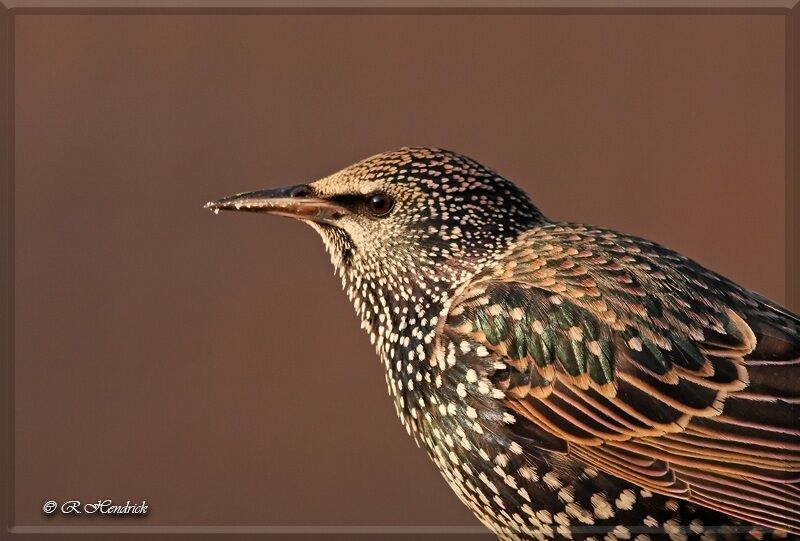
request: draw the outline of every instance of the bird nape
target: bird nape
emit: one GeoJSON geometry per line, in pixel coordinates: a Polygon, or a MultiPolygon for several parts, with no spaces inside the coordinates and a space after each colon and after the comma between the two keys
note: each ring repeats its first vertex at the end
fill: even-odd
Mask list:
{"type": "Polygon", "coordinates": [[[403,426],[425,448],[453,490],[485,526],[504,539],[561,539],[604,540],[785,538],[800,535],[800,316],[656,243],[594,226],[552,221],[544,217],[521,190],[499,174],[462,155],[440,149],[406,148],[374,156],[310,184],[233,195],[205,205],[213,211],[236,210],[286,215],[305,221],[320,233],[346,291],[387,372],[390,392],[403,426]]]}

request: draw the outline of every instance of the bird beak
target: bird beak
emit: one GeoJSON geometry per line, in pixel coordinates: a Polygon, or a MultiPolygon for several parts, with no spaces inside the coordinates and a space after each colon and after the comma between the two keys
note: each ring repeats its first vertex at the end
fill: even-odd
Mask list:
{"type": "Polygon", "coordinates": [[[237,211],[260,212],[292,217],[303,220],[326,223],[332,223],[349,212],[345,207],[323,198],[313,197],[311,188],[306,184],[286,187],[242,193],[225,197],[218,200],[206,203],[205,207],[216,214],[223,210],[237,211]]]}

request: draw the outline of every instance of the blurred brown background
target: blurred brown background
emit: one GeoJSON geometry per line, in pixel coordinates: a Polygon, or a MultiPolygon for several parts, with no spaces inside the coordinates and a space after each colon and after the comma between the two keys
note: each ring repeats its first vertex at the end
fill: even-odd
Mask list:
{"type": "Polygon", "coordinates": [[[219,525],[476,525],[396,419],[379,365],[313,231],[295,222],[256,215],[210,215],[202,203],[233,192],[312,180],[374,153],[404,145],[436,145],[469,154],[523,185],[549,217],[606,225],[657,240],[778,301],[786,301],[784,16],[776,15],[608,15],[351,13],[325,14],[282,12],[270,14],[21,14],[15,16],[15,524],[86,523],[86,517],[70,520],[41,514],[45,500],[148,500],[150,515],[125,524],[219,525]]]}

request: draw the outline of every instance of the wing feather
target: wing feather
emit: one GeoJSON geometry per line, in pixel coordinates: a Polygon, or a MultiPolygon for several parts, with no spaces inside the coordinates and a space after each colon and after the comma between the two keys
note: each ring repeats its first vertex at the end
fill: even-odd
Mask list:
{"type": "Polygon", "coordinates": [[[538,230],[522,241],[453,300],[447,320],[448,331],[485,346],[491,353],[490,360],[501,360],[509,367],[491,381],[505,393],[504,404],[516,418],[509,430],[539,435],[525,439],[528,449],[546,441],[548,449],[560,449],[590,465],[658,493],[680,497],[754,523],[800,534],[800,391],[800,317],[655,244],[611,232],[564,224],[538,230]]]}

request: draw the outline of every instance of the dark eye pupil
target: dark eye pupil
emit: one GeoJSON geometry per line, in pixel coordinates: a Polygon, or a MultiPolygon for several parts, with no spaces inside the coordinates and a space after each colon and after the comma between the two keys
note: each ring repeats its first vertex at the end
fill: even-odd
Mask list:
{"type": "Polygon", "coordinates": [[[369,200],[369,207],[372,212],[377,215],[385,215],[392,209],[393,203],[392,199],[388,196],[384,194],[373,194],[369,200]]]}

